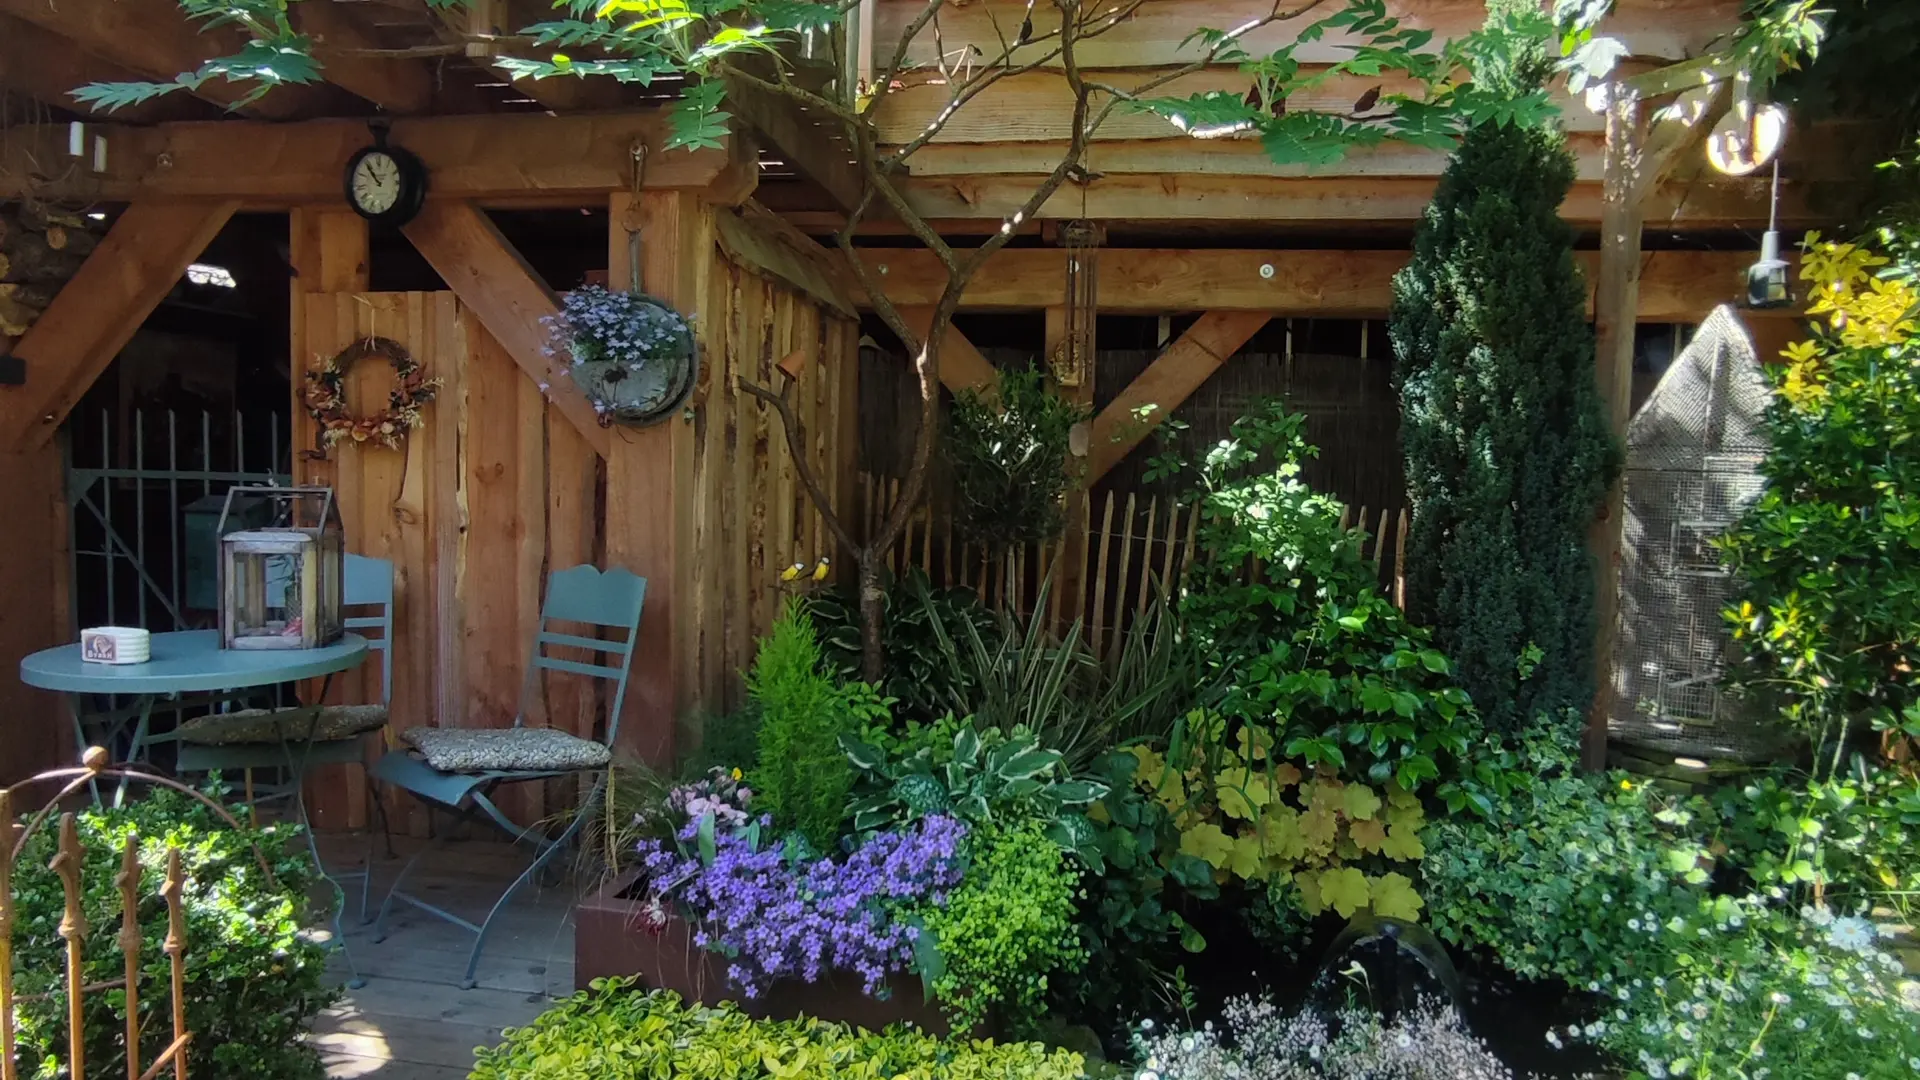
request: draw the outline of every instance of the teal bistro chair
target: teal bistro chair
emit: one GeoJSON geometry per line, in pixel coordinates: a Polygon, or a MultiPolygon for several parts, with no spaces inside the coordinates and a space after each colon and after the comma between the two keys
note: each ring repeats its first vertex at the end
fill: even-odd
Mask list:
{"type": "Polygon", "coordinates": [[[401,889],[420,856],[417,852],[393,883],[376,919],[374,941],[384,940],[386,919],[397,900],[475,934],[462,986],[471,989],[490,929],[517,891],[569,847],[602,792],[624,702],[647,582],[623,568],[602,571],[584,564],[551,574],[528,662],[518,711],[511,727],[494,729],[412,728],[401,736],[411,749],[390,751],[375,764],[372,776],[472,822],[484,818],[534,849],[535,859],[502,893],[478,925],[401,889]],[[525,726],[526,713],[548,670],[613,682],[605,743],[560,731],[525,726]],[[510,820],[492,799],[501,786],[592,772],[600,773],[587,800],[557,836],[542,835],[535,826],[522,828],[510,820]],[[605,636],[584,636],[552,630],[554,624],[585,624],[603,632],[605,636]],[[591,651],[595,664],[550,655],[554,648],[591,651]]]}
{"type": "MultiPolygon", "coordinates": [[[[346,554],[343,561],[342,599],[345,628],[367,638],[369,648],[380,660],[380,700],[378,704],[317,705],[275,708],[251,708],[199,717],[183,722],[172,737],[177,742],[176,769],[179,773],[242,772],[249,776],[249,797],[290,798],[303,827],[316,868],[337,894],[333,922],[336,943],[345,948],[339,917],[347,902],[338,880],[360,878],[360,918],[366,921],[373,861],[371,833],[366,870],[336,875],[328,875],[321,860],[302,796],[305,778],[313,767],[329,764],[363,764],[367,759],[367,737],[387,727],[392,690],[394,570],[389,560],[346,554]],[[251,780],[253,770],[279,770],[285,782],[256,792],[251,780]]],[[[377,796],[372,801],[382,835],[386,834],[383,803],[377,796]]]]}

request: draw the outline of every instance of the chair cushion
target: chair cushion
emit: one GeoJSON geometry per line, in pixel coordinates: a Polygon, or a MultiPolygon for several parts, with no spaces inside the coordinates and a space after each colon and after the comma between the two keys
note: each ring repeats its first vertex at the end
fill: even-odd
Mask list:
{"type": "Polygon", "coordinates": [[[559,730],[533,728],[477,729],[417,727],[407,730],[402,737],[417,750],[432,768],[444,772],[520,771],[564,771],[606,767],[612,755],[606,746],[559,730]]]}
{"type": "Polygon", "coordinates": [[[284,742],[328,742],[347,739],[378,730],[388,723],[388,708],[383,705],[322,706],[316,720],[310,710],[302,708],[272,709],[249,709],[194,718],[181,723],[178,733],[180,741],[203,745],[277,744],[284,742]]]}

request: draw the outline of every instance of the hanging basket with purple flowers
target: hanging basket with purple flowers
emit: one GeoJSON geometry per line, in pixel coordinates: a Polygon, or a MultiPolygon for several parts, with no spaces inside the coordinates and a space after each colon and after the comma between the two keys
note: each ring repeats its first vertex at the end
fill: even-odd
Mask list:
{"type": "Polygon", "coordinates": [[[554,339],[548,353],[557,361],[556,375],[571,379],[592,403],[603,425],[647,426],[678,412],[692,393],[698,374],[697,346],[689,320],[658,299],[639,293],[616,293],[594,284],[569,292],[558,314],[543,319],[554,339]]]}

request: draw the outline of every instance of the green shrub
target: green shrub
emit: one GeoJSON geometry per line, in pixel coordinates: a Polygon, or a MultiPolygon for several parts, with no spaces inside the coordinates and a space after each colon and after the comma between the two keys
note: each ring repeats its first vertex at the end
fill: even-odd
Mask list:
{"type": "Polygon", "coordinates": [[[1778,705],[1785,723],[1816,750],[1816,779],[1839,773],[1854,739],[1872,730],[1920,734],[1920,624],[1920,402],[1920,350],[1911,313],[1920,302],[1920,261],[1889,261],[1865,246],[1825,243],[1810,247],[1801,274],[1812,287],[1810,312],[1831,315],[1834,324],[1786,351],[1789,363],[1774,369],[1777,393],[1766,419],[1771,446],[1761,468],[1768,488],[1722,543],[1728,565],[1744,582],[1744,593],[1728,616],[1744,662],[1730,674],[1767,705],[1778,705]]]}
{"type": "Polygon", "coordinates": [[[941,444],[950,465],[955,503],[953,520],[962,539],[993,550],[1045,542],[1058,538],[1065,523],[1061,497],[1071,479],[1070,433],[1074,426],[1090,416],[1089,408],[1050,391],[1039,371],[1001,372],[996,398],[990,399],[971,388],[956,394],[941,444]]]}
{"type": "Polygon", "coordinates": [[[1063,850],[1049,839],[1039,822],[977,830],[969,839],[970,865],[962,884],[951,894],[945,907],[927,909],[923,917],[941,957],[930,983],[956,1031],[971,1030],[991,1018],[998,1018],[1017,1034],[1029,1033],[1046,1018],[1045,1001],[1052,974],[1078,971],[1083,961],[1074,915],[1079,875],[1063,850]]]}
{"type": "MultiPolygon", "coordinates": [[[[1397,359],[1406,481],[1414,515],[1406,550],[1409,603],[1457,666],[1457,679],[1492,725],[1510,730],[1539,712],[1587,706],[1592,692],[1593,574],[1586,534],[1620,458],[1595,385],[1593,333],[1586,320],[1587,291],[1574,258],[1574,232],[1559,214],[1576,172],[1563,135],[1543,125],[1484,123],[1465,133],[1416,234],[1412,262],[1396,276],[1390,333],[1397,359]]],[[[1537,88],[1552,69],[1543,54],[1525,51],[1484,75],[1520,94],[1537,88]]]]}
{"type": "Polygon", "coordinates": [[[1891,769],[1876,768],[1856,757],[1856,768],[1827,781],[1811,781],[1783,770],[1750,778],[1746,783],[1717,790],[1712,797],[1726,851],[1720,863],[1743,872],[1756,889],[1784,888],[1795,901],[1819,898],[1841,910],[1885,904],[1911,915],[1920,896],[1920,778],[1891,769]]]}
{"type": "Polygon", "coordinates": [[[1002,1044],[935,1039],[904,1028],[874,1034],[812,1019],[778,1022],[751,1020],[730,1003],[713,1008],[686,1005],[670,992],[642,993],[633,989],[631,980],[597,980],[592,989],[564,1000],[522,1029],[510,1029],[500,1047],[478,1050],[471,1080],[852,1080],[1077,1080],[1085,1076],[1081,1056],[1031,1043],[1002,1044]]]}
{"type": "Polygon", "coordinates": [[[752,774],[755,810],[771,814],[779,826],[799,832],[818,851],[833,850],[856,774],[839,745],[839,736],[857,730],[863,718],[852,693],[824,672],[813,624],[803,601],[792,597],[761,643],[746,686],[761,716],[757,739],[759,764],[752,774]]]}
{"type": "MultiPolygon", "coordinates": [[[[165,789],[122,808],[93,808],[78,815],[79,837],[85,848],[83,910],[88,923],[84,980],[92,984],[122,978],[125,962],[116,940],[123,914],[114,883],[128,834],[138,833],[144,877],[139,912],[143,936],[141,1012],[143,1065],[151,1063],[172,1040],[168,960],[160,949],[167,932],[167,910],[159,895],[169,845],[181,848],[187,925],[188,1074],[210,1080],[298,1080],[322,1075],[318,1053],[301,1038],[309,1023],[336,995],[324,973],[325,949],[301,936],[312,865],[290,827],[235,830],[199,801],[165,789]],[[273,872],[269,878],[256,861],[256,842],[273,872]]],[[[16,867],[14,945],[21,1075],[39,1075],[68,1059],[65,1011],[65,944],[57,932],[64,906],[62,886],[47,868],[57,840],[52,821],[32,838],[16,867]]],[[[87,1077],[125,1077],[124,994],[114,991],[87,994],[87,1077]]]]}
{"type": "Polygon", "coordinates": [[[1549,738],[1531,739],[1520,760],[1541,775],[1532,788],[1496,800],[1485,816],[1454,814],[1431,823],[1422,867],[1427,921],[1439,936],[1457,946],[1488,948],[1509,971],[1530,978],[1554,977],[1582,986],[1603,973],[1629,977],[1663,971],[1667,958],[1648,947],[1644,926],[1694,909],[1703,891],[1702,848],[1679,827],[1693,822],[1683,810],[1661,808],[1658,789],[1619,774],[1610,778],[1578,774],[1571,756],[1549,738]]]}

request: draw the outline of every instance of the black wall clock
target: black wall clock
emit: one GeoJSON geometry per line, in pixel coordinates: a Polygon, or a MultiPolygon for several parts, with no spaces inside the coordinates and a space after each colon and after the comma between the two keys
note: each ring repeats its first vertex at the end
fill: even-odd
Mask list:
{"type": "Polygon", "coordinates": [[[384,133],[376,130],[374,144],[355,153],[346,166],[344,184],[346,199],[356,212],[374,224],[397,227],[405,224],[420,212],[427,192],[427,171],[420,159],[402,148],[387,145],[384,133]]]}

